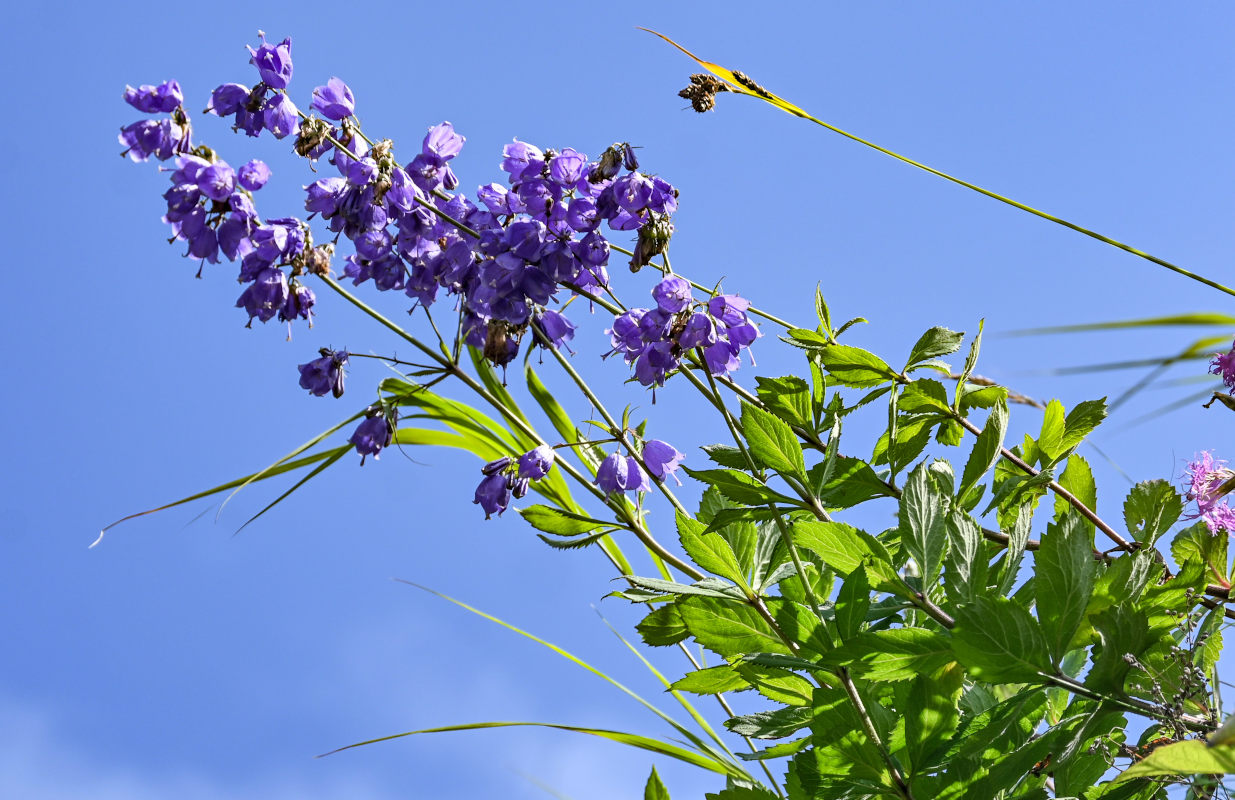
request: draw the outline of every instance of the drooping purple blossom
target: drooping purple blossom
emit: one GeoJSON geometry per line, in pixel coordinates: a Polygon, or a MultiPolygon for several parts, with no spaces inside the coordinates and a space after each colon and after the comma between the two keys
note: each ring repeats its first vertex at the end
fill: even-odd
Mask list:
{"type": "Polygon", "coordinates": [[[518,477],[530,480],[538,480],[546,476],[554,463],[555,455],[554,449],[547,445],[541,445],[519,457],[518,465],[518,477]]]}
{"type": "Polygon", "coordinates": [[[674,474],[684,460],[685,455],[669,444],[660,440],[646,440],[642,453],[643,460],[651,474],[662,481],[671,474],[680,486],[681,480],[674,474]]]}
{"type": "Polygon", "coordinates": [[[651,488],[647,475],[643,472],[635,458],[622,456],[616,452],[609,455],[599,466],[593,483],[599,487],[606,495],[628,491],[647,491],[651,488]]]}
{"type": "Polygon", "coordinates": [[[564,315],[554,309],[546,309],[534,319],[534,323],[539,329],[548,343],[538,342],[541,346],[551,346],[555,348],[562,346],[574,337],[576,326],[564,315]]]}
{"type": "Polygon", "coordinates": [[[330,393],[336,398],[342,397],[344,391],[345,373],[344,368],[348,362],[348,354],[346,350],[333,350],[323,347],[319,352],[321,356],[297,367],[300,373],[299,385],[313,395],[320,397],[330,393]]]}
{"type": "Polygon", "coordinates": [[[326,85],[316,87],[313,92],[312,108],[328,119],[340,121],[352,115],[355,110],[355,101],[353,93],[346,83],[337,77],[331,77],[326,85]]]}
{"type": "Polygon", "coordinates": [[[288,95],[278,92],[273,98],[268,100],[263,110],[262,122],[265,128],[269,130],[276,138],[281,139],[297,133],[300,127],[300,120],[297,108],[288,95]]]}
{"type": "Polygon", "coordinates": [[[508,507],[511,497],[511,488],[506,475],[499,473],[494,473],[483,478],[475,492],[473,503],[481,505],[487,520],[495,513],[500,516],[508,507]]]}
{"type": "Polygon", "coordinates": [[[392,442],[394,433],[392,425],[384,410],[379,407],[371,407],[366,413],[366,417],[355,430],[349,440],[362,456],[362,466],[366,456],[371,455],[378,460],[380,452],[392,442]]]}
{"type": "Polygon", "coordinates": [[[273,318],[284,307],[289,295],[289,289],[285,273],[281,269],[270,267],[261,271],[236,302],[236,307],[244,308],[249,316],[249,325],[255,317],[264,323],[273,318]]]}
{"type": "Polygon", "coordinates": [[[1226,461],[1215,460],[1209,451],[1202,451],[1195,459],[1187,464],[1185,477],[1189,480],[1188,500],[1195,502],[1197,507],[1197,513],[1185,515],[1188,519],[1201,519],[1213,535],[1220,532],[1235,533],[1235,509],[1230,508],[1226,494],[1220,492],[1221,486],[1235,476],[1235,472],[1226,467],[1226,461]]]}

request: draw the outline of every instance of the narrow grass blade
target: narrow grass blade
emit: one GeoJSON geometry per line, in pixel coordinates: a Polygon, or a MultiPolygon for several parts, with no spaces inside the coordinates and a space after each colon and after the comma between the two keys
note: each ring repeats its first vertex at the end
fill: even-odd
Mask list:
{"type": "Polygon", "coordinates": [[[702,59],[668,37],[646,28],[639,28],[662,39],[685,54],[706,70],[725,82],[730,91],[759,98],[788,113],[810,121],[844,137],[919,169],[1018,209],[1055,223],[1144,259],[1235,297],[1235,290],[1184,268],[1114,239],[946,173],[883,147],[814,117],[799,107],[779,97],[747,78],[719,65],[702,59]]]}
{"type": "Polygon", "coordinates": [[[461,724],[416,730],[354,743],[323,754],[318,758],[355,748],[419,734],[511,727],[537,727],[555,729],[600,737],[623,744],[674,758],[685,763],[718,773],[748,779],[745,773],[735,774],[723,764],[684,748],[649,737],[623,732],[604,729],[549,723],[514,721],[492,721],[486,722],[461,724]]]}

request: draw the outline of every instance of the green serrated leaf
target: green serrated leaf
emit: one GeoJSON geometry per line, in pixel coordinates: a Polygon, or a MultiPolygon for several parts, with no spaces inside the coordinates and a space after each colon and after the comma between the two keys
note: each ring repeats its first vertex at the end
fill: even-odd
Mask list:
{"type": "Polygon", "coordinates": [[[940,493],[930,478],[928,465],[924,463],[912,471],[902,491],[898,529],[903,548],[918,565],[924,586],[932,585],[938,576],[942,566],[948,543],[946,525],[947,497],[940,493]]]}
{"type": "Polygon", "coordinates": [[[906,365],[906,369],[921,362],[951,354],[959,350],[964,338],[964,333],[954,331],[941,327],[933,327],[925,332],[914,345],[906,365]]]}
{"type": "MultiPolygon", "coordinates": [[[[1091,467],[1085,459],[1078,454],[1074,453],[1067,458],[1064,470],[1058,478],[1058,483],[1091,510],[1097,508],[1097,490],[1091,467]]],[[[1071,505],[1061,497],[1056,496],[1054,509],[1056,517],[1065,514],[1071,509],[1071,505]]],[[[1082,520],[1083,524],[1092,529],[1094,524],[1086,520],[1082,520]]]]}
{"type": "Polygon", "coordinates": [[[644,800],[670,800],[670,794],[658,775],[655,766],[653,766],[644,790],[644,800]]]}
{"type": "Polygon", "coordinates": [[[837,455],[829,473],[826,462],[815,465],[808,473],[809,483],[825,506],[830,509],[843,509],[852,507],[875,498],[895,496],[895,492],[879,478],[869,464],[857,458],[837,455]]]}
{"type": "Polygon", "coordinates": [[[1051,659],[1058,665],[1069,648],[1073,637],[1084,619],[1094,585],[1096,568],[1093,552],[1093,536],[1076,513],[1067,513],[1061,518],[1058,526],[1049,526],[1036,557],[1036,580],[1038,617],[1051,659]]]}
{"type": "Polygon", "coordinates": [[[1074,449],[1107,417],[1106,397],[1100,399],[1081,402],[1068,413],[1065,422],[1065,430],[1060,445],[1064,451],[1074,449]]]}
{"type": "Polygon", "coordinates": [[[790,706],[770,711],[763,711],[748,715],[731,718],[724,723],[729,730],[740,735],[761,739],[777,739],[787,737],[810,724],[813,710],[805,707],[790,706]]]}
{"type": "Polygon", "coordinates": [[[681,467],[690,477],[716,487],[721,493],[734,502],[748,504],[780,503],[798,506],[798,502],[771,489],[746,473],[728,469],[695,470],[685,466],[681,467]]]}
{"type": "Polygon", "coordinates": [[[683,620],[688,630],[700,645],[724,657],[735,656],[755,652],[768,652],[790,654],[789,650],[755,609],[747,605],[728,602],[709,597],[691,596],[679,600],[677,604],[683,620]]]}
{"type": "Polygon", "coordinates": [[[742,427],[752,456],[766,467],[783,474],[805,479],[806,474],[803,453],[797,438],[784,420],[747,402],[743,402],[741,413],[742,427]]]}
{"type": "Polygon", "coordinates": [[[517,510],[519,514],[536,529],[559,536],[573,536],[593,531],[607,523],[574,513],[543,505],[535,505],[517,510]]]}
{"type": "Polygon", "coordinates": [[[882,564],[885,570],[892,569],[891,557],[883,544],[871,535],[843,523],[835,522],[804,521],[794,524],[792,535],[797,546],[810,550],[841,576],[848,576],[856,568],[868,562],[872,566],[882,564]]]}
{"type": "Polygon", "coordinates": [[[682,691],[703,695],[708,695],[740,690],[749,688],[749,682],[730,665],[725,664],[688,673],[682,678],[674,682],[670,688],[678,691],[682,691]]]}
{"type": "Polygon", "coordinates": [[[860,566],[851,572],[845,580],[837,597],[835,608],[836,630],[843,643],[857,636],[866,620],[871,605],[870,586],[865,569],[860,566]]]}
{"type": "Polygon", "coordinates": [[[947,575],[944,586],[954,604],[970,601],[987,588],[988,558],[983,547],[983,536],[979,525],[969,514],[960,509],[954,509],[947,518],[947,527],[949,546],[945,560],[947,575]]]}
{"type": "Polygon", "coordinates": [[[953,630],[953,647],[958,659],[974,677],[992,683],[1012,683],[1036,681],[1041,674],[1053,671],[1047,652],[1046,640],[1037,622],[1024,607],[1005,597],[979,597],[973,602],[959,608],[956,615],[956,626],[953,630]]]}
{"type": "Polygon", "coordinates": [[[993,407],[981,433],[977,436],[972,450],[963,470],[961,484],[957,492],[957,498],[965,498],[968,494],[982,479],[999,458],[1006,430],[1008,418],[1008,409],[1006,403],[1000,402],[993,407]]]}
{"type": "Polygon", "coordinates": [[[1142,482],[1133,487],[1125,500],[1123,508],[1125,521],[1129,532],[1135,539],[1148,547],[1153,545],[1179,518],[1183,510],[1183,501],[1179,494],[1166,480],[1155,479],[1142,482]]]}
{"type": "Polygon", "coordinates": [[[846,345],[834,344],[818,351],[823,367],[840,384],[854,388],[866,388],[878,386],[895,380],[900,376],[889,365],[877,356],[863,349],[846,345]]]}
{"type": "Polygon", "coordinates": [[[1116,783],[1133,779],[1164,775],[1235,774],[1235,747],[1227,746],[1211,747],[1201,740],[1186,740],[1159,747],[1147,756],[1127,769],[1116,778],[1116,783]]]}
{"type": "Polygon", "coordinates": [[[1122,691],[1125,679],[1132,667],[1125,659],[1126,655],[1139,656],[1150,642],[1150,633],[1145,613],[1124,603],[1093,616],[1093,623],[1101,638],[1101,645],[1095,649],[1094,663],[1085,680],[1086,685],[1099,692],[1122,691]]]}
{"type": "Polygon", "coordinates": [[[668,603],[650,612],[636,627],[644,642],[650,646],[666,646],[673,645],[688,638],[688,632],[675,603],[668,603]]]}
{"type": "Polygon", "coordinates": [[[822,294],[821,287],[817,284],[815,296],[815,306],[816,314],[820,324],[824,331],[830,335],[832,332],[832,325],[831,321],[830,310],[822,294]]]}
{"type": "Polygon", "coordinates": [[[729,542],[718,533],[705,533],[706,527],[703,523],[688,517],[679,512],[675,516],[680,541],[686,554],[702,569],[729,580],[747,589],[746,579],[729,542]]]}
{"type": "Polygon", "coordinates": [[[774,378],[756,376],[757,395],[770,412],[790,424],[806,428],[812,427],[812,415],[811,388],[805,379],[795,376],[786,376],[774,378]]]}
{"type": "Polygon", "coordinates": [[[723,467],[742,470],[748,466],[746,459],[741,450],[735,447],[721,444],[705,445],[701,448],[712,461],[723,467]]]}
{"type": "Polygon", "coordinates": [[[921,628],[905,627],[860,633],[841,646],[827,653],[820,662],[832,666],[847,667],[856,675],[875,682],[893,682],[911,679],[919,674],[932,672],[955,660],[950,637],[938,632],[921,628]]]}

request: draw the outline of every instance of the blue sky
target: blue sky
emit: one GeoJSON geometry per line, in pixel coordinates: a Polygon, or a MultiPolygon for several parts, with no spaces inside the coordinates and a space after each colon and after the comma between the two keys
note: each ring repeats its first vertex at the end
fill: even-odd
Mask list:
{"type": "MultiPolygon", "coordinates": [[[[407,739],[313,761],[313,755],[359,739],[452,722],[529,719],[664,733],[653,718],[624,696],[548,652],[390,577],[419,581],[504,617],[597,663],[652,697],[659,689],[595,615],[594,605],[626,632],[636,615],[604,596],[612,574],[598,552],[551,553],[512,515],[486,523],[470,501],[478,473],[470,455],[438,451],[392,452],[360,469],[351,458],[236,537],[234,530],[275,495],[264,485],[237,497],[217,519],[208,503],[130,522],[87,551],[101,524],[263,466],[361,405],[384,374],[373,364],[355,364],[344,400],[307,398],[294,370],[325,344],[388,354],[400,348],[340,303],[322,296],[318,325],[289,342],[274,324],[245,330],[230,267],[217,265],[199,282],[160,223],[165,178],[117,156],[116,131],[139,116],[120,101],[123,86],[178,78],[196,111],[217,83],[254,80],[243,45],[292,35],[297,101],[334,74],[352,85],[366,129],[412,152],[427,126],[448,119],[469,139],[454,167],[466,188],[497,180],[501,145],[513,138],[595,154],[613,140],[638,143],[643,164],[681,189],[673,265],[704,284],[717,281],[790,319],[809,320],[811,287],[820,282],[837,317],[866,316],[852,343],[897,356],[931,324],[972,331],[983,316],[989,333],[978,370],[1035,396],[1074,402],[1122,391],[1135,376],[1111,372],[1057,380],[1043,369],[1167,353],[1190,340],[1186,330],[1021,339],[997,334],[1033,326],[1229,308],[1228,299],[1138,259],[938,180],[745,98],[721,97],[719,112],[697,116],[676,96],[693,64],[634,25],[657,28],[708,58],[740,69],[818,116],[916,158],[1231,284],[1231,6],[1224,4],[795,3],[751,11],[749,4],[575,3],[346,6],[311,3],[117,8],[48,2],[17,8],[0,36],[8,74],[36,78],[38,105],[25,101],[3,128],[10,279],[0,328],[9,353],[3,409],[10,452],[0,501],[0,795],[47,798],[536,797],[629,797],[640,791],[653,758],[609,744],[555,732],[495,731],[407,739]]],[[[1134,478],[1178,477],[1185,459],[1204,447],[1235,458],[1225,410],[1192,407],[1125,431],[1119,425],[1178,396],[1179,388],[1145,392],[1095,439],[1134,478]]],[[[248,140],[197,114],[197,134],[233,164],[266,157],[275,177],[259,198],[265,215],[297,214],[310,173],[272,140],[248,140]]],[[[718,422],[695,413],[688,389],[670,384],[656,402],[629,387],[610,389],[651,417],[650,433],[687,449],[723,438],[718,422]]],[[[604,320],[596,316],[579,331],[577,364],[598,385],[618,387],[622,365],[601,360],[604,320]]],[[[801,364],[769,335],[755,346],[761,374],[786,374],[801,364]]],[[[1127,483],[1096,458],[1101,509],[1116,519],[1127,483]]],[[[656,760],[675,796],[700,796],[711,778],[656,760]]],[[[650,278],[623,274],[614,277],[627,298],[646,297],[650,278]]],[[[1018,408],[1013,419],[1033,430],[1038,412],[1018,408]]],[[[656,654],[666,672],[683,668],[669,653],[656,654]]]]}

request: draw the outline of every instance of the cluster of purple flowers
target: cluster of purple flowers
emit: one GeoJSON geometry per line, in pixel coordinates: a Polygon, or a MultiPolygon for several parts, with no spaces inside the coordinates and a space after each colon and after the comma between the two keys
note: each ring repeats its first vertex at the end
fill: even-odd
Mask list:
{"type": "MultiPolygon", "coordinates": [[[[575,326],[560,312],[546,308],[563,285],[587,295],[608,285],[609,243],[598,230],[603,221],[616,231],[661,225],[676,208],[676,191],[665,180],[633,171],[637,164],[628,145],[616,145],[594,163],[577,150],[547,151],[517,140],[504,148],[501,168],[509,174],[510,188],[494,183],[479,188],[479,206],[464,196],[447,194],[459,185],[449,162],[460,153],[465,140],[447,121],[428,129],[419,154],[404,168],[394,160],[388,140],[371,146],[345,128],[331,159],[341,175],[316,181],[307,188],[306,210],[322,215],[332,229],[353,241],[357,254],[348,258],[345,273],[357,285],[371,279],[379,290],[401,290],[427,307],[437,299],[439,289],[457,297],[467,343],[482,349],[493,364],[506,365],[518,354],[521,337],[534,324],[544,345],[558,347],[573,337],[575,326]],[[617,178],[623,160],[630,172],[617,178]]],[[[351,96],[341,81],[333,90],[334,96],[351,96]]]]}
{"type": "Polygon", "coordinates": [[[1205,522],[1211,533],[1216,534],[1222,531],[1235,534],[1235,509],[1229,508],[1227,496],[1219,491],[1223,484],[1235,476],[1235,472],[1226,467],[1226,461],[1215,460],[1209,451],[1202,451],[1186,468],[1186,477],[1190,483],[1187,498],[1197,504],[1197,513],[1186,516],[1190,519],[1200,519],[1205,522]]]}
{"type": "Polygon", "coordinates": [[[547,445],[541,445],[515,459],[504,457],[488,463],[482,469],[483,478],[476,490],[473,503],[481,505],[488,520],[494,512],[500,516],[507,508],[512,497],[519,500],[526,495],[532,481],[545,477],[553,466],[555,455],[554,449],[547,445]]]}
{"type": "Polygon", "coordinates": [[[668,275],[651,290],[656,303],[655,309],[634,308],[616,316],[609,331],[612,347],[610,354],[621,353],[627,364],[633,366],[636,378],[643,386],[662,386],[670,373],[679,368],[682,353],[698,348],[710,373],[715,376],[727,375],[740,367],[739,354],[761,335],[746,313],[750,302],[737,295],[715,295],[704,304],[695,302],[689,282],[675,275],[668,275]]]}
{"type": "Polygon", "coordinates": [[[256,49],[249,47],[250,61],[258,70],[260,80],[253,88],[237,83],[222,84],[213,91],[210,102],[205,111],[221,117],[233,117],[233,128],[256,138],[263,130],[269,130],[278,140],[300,132],[300,112],[285,91],[292,77],[291,40],[287,38],[277,45],[268,44],[260,31],[261,45],[256,49]]]}
{"type": "Polygon", "coordinates": [[[162,118],[140,120],[122,128],[118,138],[129,158],[135,162],[144,162],[152,156],[161,161],[165,161],[175,156],[189,153],[192,149],[190,119],[183,106],[183,95],[179,85],[175,80],[156,85],[143,85],[135,89],[129,85],[122,98],[141,113],[170,115],[162,118]]]}
{"type": "MultiPolygon", "coordinates": [[[[262,161],[252,160],[236,171],[224,161],[188,154],[176,159],[177,169],[170,173],[172,188],[164,194],[168,209],[164,218],[172,227],[174,238],[188,242],[188,256],[217,264],[220,253],[230,261],[240,261],[239,281],[248,285],[235,304],[247,311],[250,323],[255,318],[265,323],[276,316],[288,323],[297,318],[311,320],[316,295],[294,278],[306,271],[320,271],[328,266],[331,249],[329,245],[313,249],[307,227],[295,217],[260,221],[251,194],[264,186],[272,173],[262,161]],[[281,268],[292,265],[292,280],[281,268]]],[[[213,152],[202,150],[213,158],[213,152]]]]}
{"type": "Polygon", "coordinates": [[[1209,373],[1221,376],[1224,384],[1230,389],[1235,390],[1235,345],[1232,349],[1225,353],[1215,354],[1211,362],[1209,373]]]}
{"type": "MultiPolygon", "coordinates": [[[[641,467],[638,459],[632,456],[623,456],[617,451],[607,457],[598,468],[594,482],[606,495],[631,491],[646,492],[651,488],[648,476],[641,467]]],[[[644,444],[641,454],[643,462],[652,475],[661,481],[672,475],[680,486],[681,482],[674,474],[686,456],[671,445],[660,440],[649,440],[644,444]]]]}

